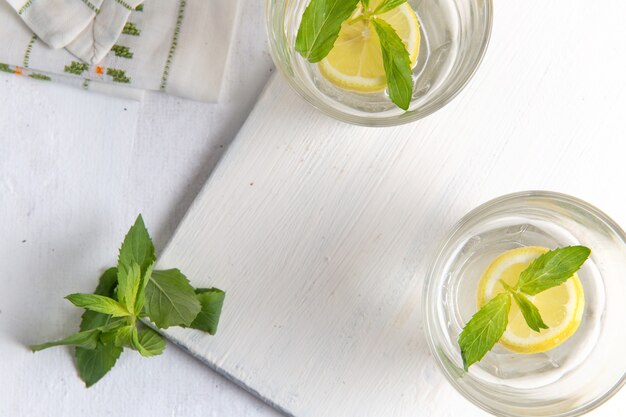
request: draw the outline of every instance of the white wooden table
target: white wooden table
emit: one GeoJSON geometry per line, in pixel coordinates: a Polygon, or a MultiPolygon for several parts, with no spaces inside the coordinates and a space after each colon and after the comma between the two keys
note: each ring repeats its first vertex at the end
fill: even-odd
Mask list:
{"type": "MultiPolygon", "coordinates": [[[[201,104],[149,93],[142,104],[8,76],[0,77],[0,273],[0,416],[48,417],[121,416],[277,416],[281,415],[170,344],[164,355],[146,360],[131,352],[125,353],[111,373],[87,391],[76,375],[69,349],[56,348],[33,355],[25,346],[63,336],[76,327],[81,314],[61,298],[72,292],[93,290],[99,271],[115,262],[115,253],[122,237],[138,212],[142,212],[159,249],[163,247],[246,117],[273,69],[264,38],[262,2],[247,2],[243,8],[226,81],[224,100],[220,105],[201,104]]],[[[539,103],[547,108],[559,102],[552,96],[520,92],[515,81],[538,76],[538,72],[525,72],[523,63],[517,63],[520,74],[503,74],[487,63],[484,71],[502,78],[513,94],[509,103],[488,103],[468,115],[453,113],[456,105],[437,117],[465,126],[470,117],[480,117],[482,111],[496,112],[507,105],[515,109],[516,115],[509,114],[494,131],[502,134],[502,141],[528,136],[536,147],[558,133],[559,125],[546,123],[549,117],[530,110],[539,103]],[[527,130],[516,119],[531,115],[527,130]]],[[[514,23],[521,6],[503,8],[495,27],[501,45],[519,43],[520,27],[514,23]]],[[[616,212],[624,200],[621,193],[610,194],[599,187],[580,197],[605,203],[604,209],[623,223],[625,214],[616,212]]],[[[626,400],[623,392],[595,412],[592,417],[622,416],[626,400]]],[[[537,86],[555,85],[555,93],[569,88],[556,70],[546,71],[548,79],[538,78],[537,86]]],[[[607,125],[597,119],[584,122],[581,106],[571,106],[576,123],[599,123],[598,130],[605,139],[616,124],[607,125]]],[[[595,80],[586,80],[581,86],[581,101],[590,96],[595,80]]],[[[584,171],[576,175],[589,191],[594,179],[584,171]]],[[[484,85],[474,85],[456,100],[468,100],[484,85]]],[[[564,19],[580,19],[580,11],[564,8],[564,19]]],[[[611,30],[625,38],[626,28],[593,26],[601,30],[611,30]]],[[[601,7],[590,11],[594,24],[602,20],[601,7]]],[[[608,73],[623,90],[624,82],[612,68],[608,73]]],[[[611,91],[605,93],[611,105],[623,105],[611,91]]],[[[615,141],[625,141],[624,130],[614,129],[615,141]]],[[[563,52],[565,66],[573,62],[574,54],[563,52]]],[[[544,7],[544,12],[555,14],[555,5],[544,7]]],[[[389,141],[389,147],[400,146],[400,141],[389,141]]],[[[602,61],[596,50],[589,57],[602,61]]],[[[563,191],[577,193],[572,184],[563,191]]],[[[386,131],[378,130],[381,142],[386,131]]],[[[599,159],[602,152],[590,152],[599,159]]],[[[530,11],[523,19],[534,18],[530,11]]]]}

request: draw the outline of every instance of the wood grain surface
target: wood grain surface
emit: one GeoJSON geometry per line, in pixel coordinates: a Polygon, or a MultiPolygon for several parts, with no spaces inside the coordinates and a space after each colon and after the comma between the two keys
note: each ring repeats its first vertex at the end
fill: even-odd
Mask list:
{"type": "MultiPolygon", "coordinates": [[[[592,8],[581,1],[498,3],[492,43],[482,66],[466,90],[443,110],[415,124],[386,129],[366,128],[343,124],[318,113],[292,92],[280,76],[273,79],[237,137],[182,222],[161,259],[160,267],[179,266],[196,286],[217,286],[228,292],[218,336],[208,337],[191,330],[169,329],[166,335],[208,364],[287,413],[299,417],[435,416],[484,415],[447,386],[427,350],[421,312],[422,284],[434,250],[449,228],[467,211],[493,197],[520,190],[541,189],[570,193],[600,207],[622,225],[626,224],[626,199],[621,186],[626,178],[624,159],[626,148],[624,97],[626,93],[625,2],[611,0],[592,8]]],[[[591,415],[626,415],[623,393],[591,415]]]]}

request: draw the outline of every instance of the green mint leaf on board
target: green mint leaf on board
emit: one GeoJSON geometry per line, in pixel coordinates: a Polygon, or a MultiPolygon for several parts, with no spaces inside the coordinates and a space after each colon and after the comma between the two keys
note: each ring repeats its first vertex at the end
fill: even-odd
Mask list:
{"type": "Polygon", "coordinates": [[[149,234],[144,224],[142,216],[140,214],[131,228],[125,237],[119,252],[118,263],[118,269],[120,265],[130,266],[134,263],[138,264],[143,275],[149,266],[153,264],[156,259],[155,254],[155,249],[149,234]]]}
{"type": "MultiPolygon", "coordinates": [[[[90,387],[102,378],[114,365],[122,352],[122,348],[115,346],[111,337],[115,335],[115,331],[99,335],[100,340],[94,349],[87,349],[76,346],[75,353],[76,363],[79,375],[85,383],[86,387],[90,387]]],[[[111,297],[115,297],[117,282],[117,268],[108,268],[100,278],[95,294],[111,297]]],[[[82,316],[80,327],[81,332],[99,327],[108,325],[112,319],[112,316],[86,309],[82,316]]]]}
{"type": "Polygon", "coordinates": [[[96,329],[85,331],[77,333],[60,340],[31,346],[31,350],[34,352],[49,348],[50,347],[65,345],[69,345],[82,347],[86,349],[96,349],[98,338],[100,330],[96,329]]]}
{"type": "Polygon", "coordinates": [[[132,334],[131,342],[132,346],[144,357],[149,357],[158,355],[162,353],[165,347],[165,342],[159,334],[150,328],[146,328],[139,331],[135,328],[132,334]]]}
{"type": "Polygon", "coordinates": [[[465,371],[474,363],[480,361],[484,356],[498,341],[506,330],[511,303],[510,297],[508,293],[501,293],[484,305],[470,320],[466,325],[460,335],[458,340],[461,350],[461,354],[465,371]]]}
{"type": "MultiPolygon", "coordinates": [[[[96,294],[113,298],[115,295],[115,289],[117,285],[117,268],[108,268],[100,278],[99,283],[94,293],[96,294]]],[[[82,331],[88,330],[107,325],[110,321],[112,317],[110,315],[89,310],[85,310],[81,318],[80,329],[82,331]]]]}
{"type": "Polygon", "coordinates": [[[75,355],[78,371],[81,378],[85,383],[86,387],[90,387],[101,379],[115,364],[123,349],[116,346],[112,343],[105,344],[99,341],[94,349],[86,349],[78,347],[76,349],[75,355]]]}
{"type": "Polygon", "coordinates": [[[325,58],[333,47],[338,36],[343,22],[348,19],[355,10],[360,0],[311,0],[304,13],[299,28],[296,39],[295,48],[305,59],[312,63],[318,62],[325,58]]]}
{"type": "Polygon", "coordinates": [[[387,88],[391,101],[404,110],[408,110],[412,96],[413,84],[410,57],[403,42],[392,27],[388,23],[381,19],[371,19],[379,38],[382,52],[383,61],[387,82],[387,88]]]}
{"type": "Polygon", "coordinates": [[[155,263],[154,247],[140,215],[127,234],[119,252],[118,267],[107,269],[100,278],[95,294],[72,294],[65,297],[75,305],[86,309],[82,316],[79,333],[57,341],[32,346],[32,350],[36,351],[59,345],[76,345],[75,357],[80,377],[88,388],[100,380],[114,366],[125,346],[138,351],[143,356],[153,356],[161,354],[165,347],[165,341],[158,333],[149,328],[138,329],[138,319],[147,315],[158,327],[165,328],[175,325],[187,327],[192,325],[213,335],[216,331],[225,293],[217,289],[194,289],[180,270],[152,271],[155,263]]]}
{"type": "Polygon", "coordinates": [[[124,305],[129,312],[135,312],[135,305],[141,282],[141,272],[140,265],[133,261],[129,265],[121,264],[118,267],[118,273],[117,298],[122,305],[124,305]]]}
{"type": "Polygon", "coordinates": [[[186,277],[177,269],[172,269],[161,271],[153,271],[145,290],[145,303],[144,308],[145,312],[151,321],[155,323],[157,327],[164,329],[173,326],[189,326],[197,316],[201,309],[201,305],[197,298],[193,288],[189,283],[186,277]]]}
{"type": "Polygon", "coordinates": [[[201,304],[201,310],[189,327],[207,332],[212,335],[216,333],[223,304],[225,297],[225,293],[221,290],[214,288],[208,289],[195,289],[196,295],[201,304]]]}
{"type": "Polygon", "coordinates": [[[124,306],[114,299],[108,297],[95,294],[87,294],[75,293],[64,297],[75,305],[93,311],[110,315],[114,317],[123,317],[131,315],[129,312],[124,306]]]}
{"type": "Polygon", "coordinates": [[[588,248],[583,246],[571,246],[560,248],[547,252],[536,259],[520,274],[519,280],[515,288],[529,295],[535,295],[550,288],[561,285],[576,273],[587,259],[592,251],[588,248]]]}
{"type": "Polygon", "coordinates": [[[154,265],[154,263],[152,263],[143,274],[140,281],[138,292],[136,299],[134,311],[136,315],[140,314],[144,306],[145,302],[145,289],[150,280],[151,279],[154,265]]]}
{"type": "Polygon", "coordinates": [[[379,14],[382,14],[394,9],[407,1],[408,0],[383,0],[376,8],[376,9],[371,13],[375,15],[379,14]]]}
{"type": "Polygon", "coordinates": [[[516,292],[510,292],[519,307],[528,326],[533,330],[539,333],[541,329],[547,329],[549,328],[544,322],[537,307],[525,296],[523,294],[516,292]]]}
{"type": "Polygon", "coordinates": [[[114,334],[114,345],[118,347],[131,347],[132,332],[136,329],[136,324],[130,324],[125,326],[120,327],[114,334]]]}

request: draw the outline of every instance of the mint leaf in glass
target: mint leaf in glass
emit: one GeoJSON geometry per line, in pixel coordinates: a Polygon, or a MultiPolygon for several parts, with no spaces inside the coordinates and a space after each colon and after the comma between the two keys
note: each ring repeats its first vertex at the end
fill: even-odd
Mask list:
{"type": "Polygon", "coordinates": [[[296,38],[295,49],[306,59],[312,63],[318,62],[328,55],[334,44],[339,34],[343,22],[348,19],[355,10],[360,0],[311,0],[303,14],[301,23],[296,38]]]}
{"type": "Polygon", "coordinates": [[[544,322],[537,307],[524,295],[520,293],[516,292],[512,292],[511,294],[516,302],[528,326],[533,330],[539,333],[541,329],[547,329],[549,328],[544,322]]]}
{"type": "Polygon", "coordinates": [[[372,21],[380,40],[384,67],[387,81],[387,88],[391,101],[404,110],[408,110],[411,101],[413,85],[410,57],[403,42],[392,27],[388,23],[381,19],[375,18],[372,21]]]}
{"type": "Polygon", "coordinates": [[[560,285],[566,281],[576,273],[587,259],[592,251],[588,248],[583,246],[570,246],[549,251],[534,260],[521,274],[518,282],[515,287],[517,289],[528,295],[535,295],[550,288],[560,285]]]}
{"type": "Polygon", "coordinates": [[[408,0],[383,0],[376,8],[372,13],[372,15],[376,15],[385,13],[392,10],[406,2],[408,0]]]}
{"type": "Polygon", "coordinates": [[[491,350],[501,337],[506,329],[508,322],[508,316],[511,304],[509,293],[501,293],[484,305],[470,320],[465,326],[459,337],[458,342],[461,349],[461,353],[464,369],[467,371],[472,364],[481,360],[487,352],[491,350]]]}

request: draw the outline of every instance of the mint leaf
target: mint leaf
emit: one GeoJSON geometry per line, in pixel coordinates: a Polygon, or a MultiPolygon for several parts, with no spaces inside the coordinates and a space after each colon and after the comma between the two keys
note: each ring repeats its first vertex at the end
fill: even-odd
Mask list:
{"type": "Polygon", "coordinates": [[[343,22],[348,19],[357,7],[359,0],[311,0],[304,13],[299,28],[296,39],[295,48],[305,59],[312,63],[318,62],[328,55],[338,37],[343,22]]]}
{"type": "Polygon", "coordinates": [[[114,334],[114,345],[120,347],[131,347],[132,332],[136,330],[136,325],[130,324],[119,328],[114,334]]]}
{"type": "Polygon", "coordinates": [[[76,349],[75,355],[78,371],[81,378],[85,383],[86,387],[90,387],[102,378],[115,364],[123,349],[111,343],[105,344],[99,341],[94,349],[86,349],[78,347],[76,349]]]}
{"type": "Polygon", "coordinates": [[[484,305],[470,320],[465,326],[459,337],[458,342],[461,349],[461,354],[465,371],[474,363],[480,361],[484,356],[498,341],[505,331],[508,323],[508,316],[511,304],[509,293],[501,293],[484,305]]]}
{"type": "Polygon", "coordinates": [[[587,259],[592,251],[588,248],[583,246],[571,246],[569,247],[559,248],[545,253],[533,261],[521,274],[518,282],[515,288],[529,295],[535,295],[550,288],[560,285],[569,279],[577,271],[587,259]]]}
{"type": "Polygon", "coordinates": [[[134,311],[136,315],[139,315],[145,303],[145,289],[151,278],[153,270],[154,264],[153,262],[141,277],[136,301],[134,311]]]}
{"type": "MultiPolygon", "coordinates": [[[[102,275],[99,280],[99,283],[95,291],[95,294],[111,297],[115,297],[115,290],[117,283],[117,268],[108,268],[102,275]]],[[[80,331],[93,329],[108,324],[111,317],[110,315],[88,310],[86,310],[81,317],[80,331]]]]}
{"type": "Polygon", "coordinates": [[[65,298],[74,304],[74,305],[94,311],[110,315],[114,317],[120,317],[129,316],[130,314],[126,308],[117,301],[109,297],[93,294],[86,294],[76,293],[66,296],[65,298]]]}
{"type": "Polygon", "coordinates": [[[541,329],[548,329],[549,327],[544,323],[539,311],[535,305],[526,297],[522,294],[517,292],[511,292],[511,293],[524,317],[526,322],[531,329],[539,333],[541,329]]]}
{"type": "Polygon", "coordinates": [[[177,269],[172,269],[163,271],[153,271],[152,275],[145,289],[145,301],[144,310],[148,317],[155,323],[157,327],[164,329],[171,326],[180,325],[189,326],[201,310],[201,306],[192,287],[185,276],[177,269]]]}
{"type": "Polygon", "coordinates": [[[138,263],[132,261],[128,265],[121,263],[118,268],[118,275],[117,297],[120,303],[125,306],[129,312],[135,312],[135,305],[141,282],[141,269],[138,263]]]}
{"type": "Polygon", "coordinates": [[[364,8],[367,9],[369,7],[370,1],[371,0],[361,0],[361,2],[364,8]]]}
{"type": "Polygon", "coordinates": [[[216,333],[225,296],[224,292],[216,288],[211,288],[209,289],[195,289],[196,295],[201,304],[201,310],[189,327],[196,329],[205,331],[212,335],[216,333]]]}
{"type": "Polygon", "coordinates": [[[382,14],[387,12],[399,6],[407,1],[408,0],[383,0],[376,8],[376,9],[371,13],[375,15],[378,14],[382,14]]]}
{"type": "Polygon", "coordinates": [[[127,268],[131,266],[133,262],[138,264],[143,274],[156,259],[154,246],[147,230],[144,224],[142,216],[140,214],[131,228],[125,237],[119,252],[118,263],[118,270],[121,265],[125,265],[127,268]]]}
{"type": "Polygon", "coordinates": [[[155,356],[161,354],[165,347],[165,342],[159,334],[150,328],[143,329],[138,332],[136,328],[134,329],[131,340],[132,345],[142,356],[147,357],[155,356]]]}
{"type": "Polygon", "coordinates": [[[31,350],[34,352],[49,348],[50,347],[65,345],[70,345],[82,347],[86,349],[95,349],[96,347],[100,330],[96,329],[85,331],[77,333],[60,340],[37,345],[31,346],[31,350]]]}
{"type": "MultiPolygon", "coordinates": [[[[86,387],[90,387],[102,378],[115,364],[122,351],[122,348],[115,346],[110,336],[116,333],[112,331],[111,332],[100,334],[99,339],[94,349],[87,349],[80,347],[76,347],[75,352],[75,357],[79,375],[86,385],[86,387]]],[[[115,289],[117,285],[117,268],[108,268],[100,278],[95,294],[111,297],[115,297],[115,289]]],[[[109,315],[88,310],[84,311],[80,326],[81,331],[88,330],[108,325],[113,318],[109,315]]]]}
{"type": "Polygon", "coordinates": [[[372,23],[375,28],[379,38],[382,52],[383,63],[385,71],[387,83],[387,87],[390,98],[397,106],[404,110],[408,110],[411,101],[413,84],[410,57],[403,42],[392,27],[388,23],[381,19],[372,19],[372,23]]]}

